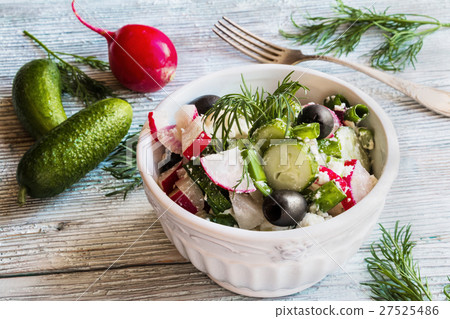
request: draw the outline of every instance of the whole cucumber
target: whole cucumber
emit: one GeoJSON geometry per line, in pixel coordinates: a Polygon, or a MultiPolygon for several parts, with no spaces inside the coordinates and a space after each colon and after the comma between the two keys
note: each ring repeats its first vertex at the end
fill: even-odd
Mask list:
{"type": "Polygon", "coordinates": [[[111,98],[97,102],[75,114],[45,135],[32,146],[24,155],[19,163],[16,177],[20,186],[19,197],[19,204],[24,204],[27,194],[32,197],[43,198],[57,195],[79,180],[108,156],[120,142],[129,130],[132,119],[132,109],[129,103],[121,99],[111,98]]]}
{"type": "Polygon", "coordinates": [[[49,59],[39,59],[28,62],[20,68],[15,77],[13,82],[12,95],[12,99],[15,110],[20,122],[29,133],[37,139],[67,119],[61,100],[61,77],[57,65],[49,59]]]}

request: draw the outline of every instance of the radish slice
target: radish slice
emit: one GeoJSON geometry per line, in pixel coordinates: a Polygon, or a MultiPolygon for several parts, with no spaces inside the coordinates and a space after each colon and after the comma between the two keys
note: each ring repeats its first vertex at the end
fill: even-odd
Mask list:
{"type": "Polygon", "coordinates": [[[155,141],[158,141],[157,134],[158,131],[163,128],[169,126],[169,122],[167,117],[165,113],[162,112],[152,111],[148,113],[148,117],[150,132],[155,141]]]}
{"type": "Polygon", "coordinates": [[[194,157],[199,156],[202,151],[210,144],[211,138],[203,130],[203,125],[201,117],[197,117],[191,122],[183,132],[182,137],[182,154],[189,160],[194,157]]]}
{"type": "Polygon", "coordinates": [[[194,104],[188,104],[180,107],[180,109],[176,112],[175,116],[177,128],[180,130],[183,128],[184,129],[195,119],[199,116],[198,112],[194,104]]]}
{"type": "Polygon", "coordinates": [[[174,165],[173,167],[166,171],[161,174],[158,178],[158,183],[162,189],[166,194],[168,194],[173,191],[176,181],[178,181],[179,177],[177,174],[177,170],[179,170],[182,166],[182,161],[180,161],[180,162],[174,165]]]}
{"type": "Polygon", "coordinates": [[[183,168],[177,171],[177,174],[182,177],[175,184],[176,186],[174,190],[169,196],[169,197],[182,207],[192,213],[196,213],[204,208],[204,204],[203,193],[197,184],[188,176],[183,168]]]}
{"type": "Polygon", "coordinates": [[[157,140],[170,151],[177,154],[181,154],[182,152],[182,145],[181,141],[177,138],[178,134],[177,130],[176,125],[169,125],[171,126],[164,127],[156,131],[157,140]]]}
{"type": "Polygon", "coordinates": [[[233,209],[231,213],[237,222],[239,226],[239,228],[248,229],[248,230],[253,229],[262,224],[266,220],[264,216],[262,208],[263,202],[263,197],[261,192],[256,191],[249,194],[236,194],[232,192],[229,194],[233,209]]]}
{"type": "Polygon", "coordinates": [[[329,135],[325,138],[331,138],[335,135],[334,134],[341,125],[341,121],[337,115],[333,110],[327,108],[330,112],[333,118],[334,124],[333,128],[329,135]]]}
{"type": "Polygon", "coordinates": [[[256,191],[256,189],[249,175],[247,173],[242,179],[244,172],[243,160],[242,158],[239,149],[236,147],[220,153],[208,155],[200,159],[201,164],[206,173],[213,183],[227,190],[239,193],[248,193],[256,191]]]}
{"type": "Polygon", "coordinates": [[[176,203],[183,208],[190,212],[194,214],[196,214],[198,211],[196,207],[182,191],[177,188],[176,187],[170,195],[169,193],[169,197],[176,203]]]}
{"type": "Polygon", "coordinates": [[[375,175],[370,175],[367,171],[361,164],[359,160],[352,159],[345,162],[344,166],[346,167],[344,178],[349,186],[355,203],[357,203],[363,199],[373,188],[377,182],[375,175]],[[349,169],[347,172],[347,167],[349,169]]]}
{"type": "MultiPolygon", "coordinates": [[[[345,179],[340,176],[332,170],[324,166],[319,166],[319,175],[317,179],[314,184],[320,186],[321,186],[329,181],[335,181],[346,195],[347,197],[339,204],[336,206],[342,205],[345,211],[350,208],[356,204],[354,200],[353,195],[351,189],[345,179]]],[[[333,216],[342,210],[338,207],[335,211],[333,207],[332,212],[333,216]]]]}

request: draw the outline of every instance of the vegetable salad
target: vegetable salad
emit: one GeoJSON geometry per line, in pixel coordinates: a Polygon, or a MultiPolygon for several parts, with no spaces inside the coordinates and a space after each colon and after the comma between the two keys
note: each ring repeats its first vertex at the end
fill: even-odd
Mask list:
{"type": "Polygon", "coordinates": [[[180,206],[192,213],[216,223],[251,230],[281,230],[307,226],[323,222],[348,210],[364,198],[378,181],[371,173],[370,151],[374,149],[374,132],[362,125],[369,114],[368,108],[362,104],[352,105],[344,96],[337,94],[325,98],[320,105],[317,101],[303,104],[296,96],[297,91],[309,89],[295,81],[291,81],[289,73],[278,85],[277,89],[271,93],[262,89],[251,90],[242,79],[241,92],[220,97],[212,95],[201,96],[183,107],[175,114],[175,124],[168,121],[163,111],[149,112],[149,125],[154,141],[164,146],[165,152],[158,166],[160,170],[158,182],[163,191],[180,206]]]}

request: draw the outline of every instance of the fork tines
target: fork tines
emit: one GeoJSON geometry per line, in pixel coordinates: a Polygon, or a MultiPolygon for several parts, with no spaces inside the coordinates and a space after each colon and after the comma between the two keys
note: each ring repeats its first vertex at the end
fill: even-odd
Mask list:
{"type": "Polygon", "coordinates": [[[222,39],[235,48],[247,55],[261,62],[268,63],[274,63],[283,51],[283,48],[269,42],[248,31],[226,17],[222,17],[224,20],[219,20],[217,24],[214,25],[213,31],[222,39]]]}

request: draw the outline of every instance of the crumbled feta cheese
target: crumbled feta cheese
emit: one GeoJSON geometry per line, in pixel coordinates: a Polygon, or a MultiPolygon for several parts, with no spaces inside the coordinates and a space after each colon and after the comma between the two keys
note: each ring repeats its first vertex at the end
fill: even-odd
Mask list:
{"type": "Polygon", "coordinates": [[[341,103],[341,105],[334,105],[334,110],[337,111],[345,111],[346,107],[345,103],[341,103]]]}
{"type": "Polygon", "coordinates": [[[325,218],[319,215],[311,213],[307,213],[303,219],[300,223],[300,226],[303,227],[311,226],[312,225],[321,223],[325,221],[325,218]]]}
{"type": "Polygon", "coordinates": [[[342,178],[344,170],[345,169],[344,162],[345,161],[337,159],[333,159],[329,161],[326,166],[337,174],[341,176],[342,178]]]}
{"type": "Polygon", "coordinates": [[[317,183],[320,185],[322,185],[330,181],[330,179],[327,173],[323,171],[320,171],[318,175],[318,178],[317,183]]]}
{"type": "Polygon", "coordinates": [[[306,143],[310,146],[310,150],[313,155],[318,163],[319,165],[326,166],[326,161],[323,154],[320,153],[318,147],[317,140],[315,139],[314,139],[307,141],[305,140],[306,143]]]}

